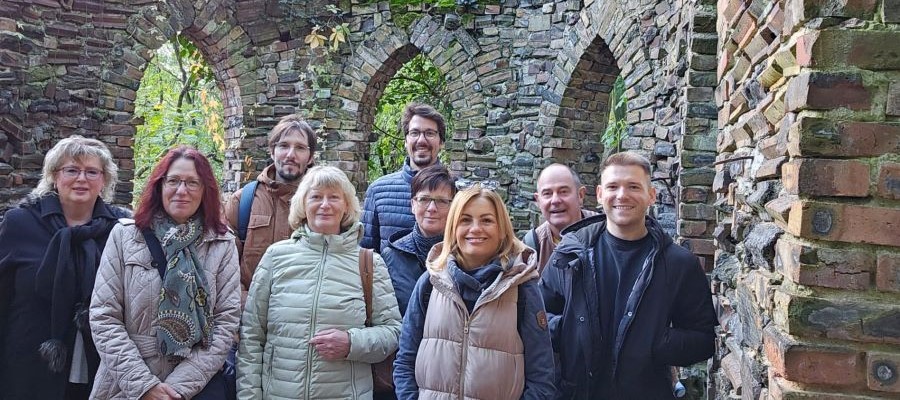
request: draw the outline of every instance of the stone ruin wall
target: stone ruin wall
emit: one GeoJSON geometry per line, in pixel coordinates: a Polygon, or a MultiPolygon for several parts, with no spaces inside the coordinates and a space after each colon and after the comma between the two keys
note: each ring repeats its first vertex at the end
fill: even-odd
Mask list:
{"type": "Polygon", "coordinates": [[[0,204],[4,208],[13,205],[37,183],[44,154],[57,139],[73,134],[98,137],[111,147],[121,169],[115,201],[130,204],[133,172],[134,101],[143,71],[157,48],[179,31],[196,43],[213,67],[224,94],[227,148],[225,192],[231,192],[266,165],[265,135],[279,117],[296,111],[310,117],[322,133],[320,159],[348,171],[363,192],[375,104],[394,73],[413,56],[424,53],[450,81],[455,128],[446,144],[451,169],[468,176],[499,180],[518,229],[525,229],[540,218],[531,199],[538,170],[552,161],[564,161],[577,169],[592,195],[604,149],[597,136],[605,128],[610,88],[616,76],[623,76],[627,85],[629,136],[622,145],[651,157],[659,198],[654,213],[681,244],[700,256],[710,274],[722,321],[719,353],[713,361],[709,395],[715,398],[796,398],[886,396],[897,391],[900,274],[897,207],[900,87],[897,0],[824,1],[594,0],[492,2],[455,17],[420,5],[398,7],[387,2],[340,1],[351,29],[350,45],[329,60],[308,50],[302,39],[312,28],[307,16],[323,16],[327,1],[4,0],[0,5],[0,204]],[[423,15],[410,25],[397,24],[400,15],[411,12],[423,15]],[[311,62],[320,66],[314,75],[307,67],[311,62]]]}

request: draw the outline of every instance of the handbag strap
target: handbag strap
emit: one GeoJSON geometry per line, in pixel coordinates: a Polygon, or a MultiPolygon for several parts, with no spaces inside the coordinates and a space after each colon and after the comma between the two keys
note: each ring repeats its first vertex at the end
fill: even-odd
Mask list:
{"type": "Polygon", "coordinates": [[[371,326],[372,321],[372,307],[373,275],[374,268],[373,253],[373,249],[359,248],[359,271],[362,282],[363,292],[366,309],[366,317],[365,326],[371,326]]]}
{"type": "Polygon", "coordinates": [[[155,267],[159,272],[160,278],[164,280],[167,266],[165,256],[161,244],[151,229],[143,229],[141,232],[150,251],[153,258],[151,265],[155,267]]]}

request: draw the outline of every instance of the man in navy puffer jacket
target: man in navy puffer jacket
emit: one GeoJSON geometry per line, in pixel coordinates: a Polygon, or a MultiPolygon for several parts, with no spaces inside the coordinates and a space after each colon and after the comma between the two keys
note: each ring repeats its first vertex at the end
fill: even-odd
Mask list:
{"type": "Polygon", "coordinates": [[[438,163],[438,155],[444,144],[446,127],[444,117],[431,106],[419,103],[410,103],[405,109],[401,119],[401,130],[404,135],[407,157],[401,170],[381,177],[371,184],[366,192],[362,220],[365,231],[360,245],[365,248],[371,248],[380,254],[382,249],[387,247],[390,237],[397,231],[412,228],[415,222],[410,203],[411,196],[410,189],[412,179],[419,170],[438,163]]]}

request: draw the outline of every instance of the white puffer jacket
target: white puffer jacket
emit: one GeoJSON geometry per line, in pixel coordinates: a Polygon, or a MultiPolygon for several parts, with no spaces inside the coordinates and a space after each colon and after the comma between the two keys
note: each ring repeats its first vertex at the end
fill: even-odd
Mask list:
{"type": "Polygon", "coordinates": [[[278,242],[268,248],[253,276],[243,316],[238,364],[238,399],[371,399],[373,390],[371,363],[382,361],[397,349],[400,324],[398,306],[386,267],[380,256],[374,255],[374,269],[372,327],[365,327],[366,312],[359,267],[359,242],[361,235],[361,224],[337,236],[312,233],[304,226],[295,231],[290,239],[278,242]],[[315,333],[330,328],[348,331],[350,335],[350,351],[345,360],[328,361],[321,358],[309,341],[315,333]]]}

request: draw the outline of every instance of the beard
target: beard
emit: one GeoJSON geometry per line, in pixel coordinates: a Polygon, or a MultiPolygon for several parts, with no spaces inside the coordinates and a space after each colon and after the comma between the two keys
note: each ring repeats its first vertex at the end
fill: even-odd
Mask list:
{"type": "Polygon", "coordinates": [[[276,174],[283,180],[287,182],[295,182],[299,180],[305,174],[305,169],[295,165],[290,165],[287,167],[294,167],[290,169],[281,166],[276,168],[276,174]]]}

